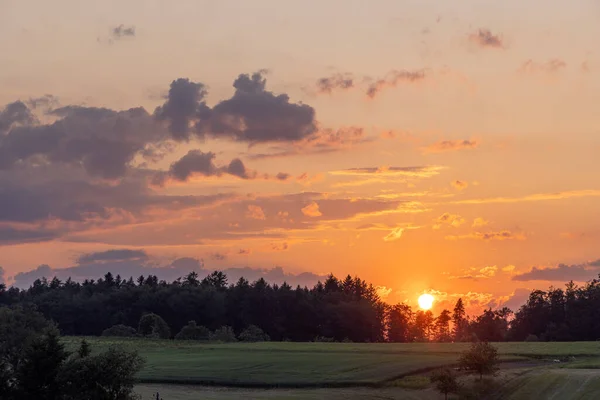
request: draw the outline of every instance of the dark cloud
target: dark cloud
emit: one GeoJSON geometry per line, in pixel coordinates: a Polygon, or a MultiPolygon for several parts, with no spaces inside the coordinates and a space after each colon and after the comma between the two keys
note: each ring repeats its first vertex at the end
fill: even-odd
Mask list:
{"type": "Polygon", "coordinates": [[[223,261],[227,259],[227,255],[222,253],[216,252],[215,253],[211,253],[210,256],[211,259],[217,261],[223,261]]]}
{"type": "Polygon", "coordinates": [[[46,94],[42,96],[35,98],[31,98],[25,103],[32,109],[41,109],[47,112],[49,112],[56,108],[60,105],[59,99],[57,97],[50,94],[46,94]]]}
{"type": "Polygon", "coordinates": [[[559,281],[564,282],[572,280],[575,281],[587,281],[597,277],[600,272],[600,260],[592,262],[589,262],[581,264],[572,265],[560,264],[555,267],[533,267],[531,271],[513,276],[512,280],[517,281],[559,281]]]}
{"type": "MultiPolygon", "coordinates": [[[[197,272],[200,278],[206,276],[215,269],[205,268],[204,260],[186,257],[177,259],[166,265],[158,267],[150,262],[122,261],[84,264],[66,268],[54,269],[47,265],[42,265],[31,271],[16,274],[13,285],[20,288],[29,288],[35,280],[43,278],[51,279],[55,276],[64,281],[70,277],[76,281],[82,281],[86,279],[97,279],[102,277],[110,271],[114,276],[119,275],[126,280],[130,277],[136,278],[141,275],[155,275],[161,280],[171,281],[184,276],[193,271],[197,272]]],[[[234,283],[242,277],[252,282],[262,278],[273,284],[279,284],[286,282],[294,286],[296,285],[312,287],[320,280],[324,281],[327,277],[309,272],[304,272],[296,274],[285,272],[281,266],[270,269],[243,267],[230,267],[221,270],[227,275],[229,283],[234,283]]]]}
{"type": "Polygon", "coordinates": [[[368,86],[366,93],[369,98],[374,99],[384,88],[393,88],[404,82],[411,83],[421,81],[425,79],[426,75],[424,70],[411,71],[403,70],[400,71],[396,70],[392,70],[383,78],[377,79],[368,86]]]}
{"type": "MultiPolygon", "coordinates": [[[[0,136],[10,130],[13,125],[27,125],[35,123],[37,120],[26,104],[20,101],[16,101],[7,105],[2,109],[0,111],[0,136]]],[[[0,137],[0,144],[2,143],[2,139],[0,137]]],[[[2,164],[0,160],[0,168],[2,164]]],[[[2,154],[0,151],[0,157],[2,154]]]]}
{"type": "Polygon", "coordinates": [[[213,161],[216,156],[213,152],[204,153],[198,150],[191,150],[183,157],[171,165],[170,172],[171,176],[178,180],[183,181],[187,180],[193,173],[197,173],[206,176],[218,175],[219,169],[214,165],[213,161]]]}
{"type": "Polygon", "coordinates": [[[318,93],[323,93],[330,94],[336,89],[346,90],[354,87],[354,79],[351,74],[347,74],[338,73],[328,77],[324,77],[319,79],[316,84],[317,89],[318,93]]]}
{"type": "Polygon", "coordinates": [[[0,226],[0,245],[16,244],[21,243],[31,243],[49,241],[59,237],[58,233],[50,230],[42,229],[21,228],[9,226],[0,226]]]}
{"type": "Polygon", "coordinates": [[[474,43],[481,47],[500,48],[505,48],[503,41],[501,37],[492,33],[489,29],[479,29],[478,31],[470,34],[469,36],[469,40],[474,43]]]}
{"type": "Polygon", "coordinates": [[[111,30],[112,38],[116,40],[118,40],[124,37],[134,37],[136,33],[136,29],[135,26],[126,26],[123,24],[120,25],[115,27],[111,30]]]}
{"type": "Polygon", "coordinates": [[[290,174],[286,173],[282,173],[280,172],[274,177],[278,180],[284,181],[289,179],[291,176],[290,174]]]}
{"type": "Polygon", "coordinates": [[[77,260],[77,264],[87,264],[97,262],[115,261],[136,260],[146,260],[148,257],[147,253],[143,250],[123,249],[113,249],[105,251],[83,254],[77,260]]]}
{"type": "Polygon", "coordinates": [[[51,115],[59,118],[56,122],[45,125],[31,125],[14,127],[7,134],[0,138],[0,169],[12,168],[17,162],[58,163],[84,167],[90,175],[111,179],[122,177],[128,171],[135,156],[143,150],[147,150],[154,144],[163,139],[152,118],[143,108],[134,108],[124,111],[118,111],[102,108],[68,106],[52,110],[51,115]]]}
{"type": "Polygon", "coordinates": [[[169,122],[169,129],[174,139],[179,140],[188,140],[190,137],[192,123],[205,116],[210,110],[204,101],[207,91],[204,84],[192,82],[186,78],[180,78],[171,83],[166,102],[155,110],[155,115],[157,119],[169,122]]]}
{"type": "Polygon", "coordinates": [[[204,85],[184,79],[178,79],[172,83],[166,103],[156,109],[155,114],[158,119],[168,121],[173,138],[181,140],[189,139],[193,133],[200,137],[207,135],[215,137],[223,137],[252,143],[286,141],[298,141],[316,133],[315,110],[310,106],[299,103],[291,103],[287,94],[276,95],[267,90],[263,70],[251,75],[242,73],[233,83],[235,91],[231,98],[220,102],[211,108],[204,103],[206,92],[204,85]]]}
{"type": "Polygon", "coordinates": [[[455,151],[466,149],[472,149],[478,147],[479,143],[474,140],[444,140],[432,144],[428,146],[423,149],[426,153],[437,153],[455,151]]]}

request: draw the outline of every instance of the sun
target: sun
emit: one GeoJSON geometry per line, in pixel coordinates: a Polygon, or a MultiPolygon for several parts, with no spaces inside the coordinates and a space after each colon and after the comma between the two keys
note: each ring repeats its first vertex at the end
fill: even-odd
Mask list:
{"type": "Polygon", "coordinates": [[[434,301],[435,300],[433,296],[429,294],[422,294],[418,299],[418,303],[420,308],[426,310],[432,309],[431,308],[434,301]]]}

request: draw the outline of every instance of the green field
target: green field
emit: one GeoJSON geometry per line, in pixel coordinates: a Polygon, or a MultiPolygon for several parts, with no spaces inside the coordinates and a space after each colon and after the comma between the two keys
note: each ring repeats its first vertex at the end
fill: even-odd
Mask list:
{"type": "MultiPolygon", "coordinates": [[[[254,398],[303,399],[329,398],[333,399],[380,398],[435,399],[437,395],[432,388],[412,387],[397,379],[421,373],[440,366],[454,364],[469,344],[461,343],[360,344],[344,343],[283,343],[279,342],[218,344],[139,339],[86,338],[96,352],[114,345],[137,350],[147,363],[139,375],[142,382],[137,391],[147,398],[158,390],[165,400],[254,398]]],[[[532,385],[538,385],[548,393],[556,390],[563,394],[554,399],[574,399],[592,395],[600,397],[600,379],[596,377],[600,353],[600,342],[558,343],[496,343],[502,360],[507,362],[504,367],[521,371],[518,376],[511,376],[502,386],[503,399],[528,399],[532,385]],[[562,363],[554,363],[553,359],[561,359],[562,363]]],[[[65,338],[68,347],[74,349],[81,338],[65,338]]]]}

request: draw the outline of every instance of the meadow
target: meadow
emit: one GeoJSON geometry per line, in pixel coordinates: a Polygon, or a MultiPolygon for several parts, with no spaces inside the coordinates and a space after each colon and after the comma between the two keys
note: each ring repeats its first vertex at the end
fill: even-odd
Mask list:
{"type": "MultiPolygon", "coordinates": [[[[165,400],[254,398],[303,399],[329,398],[333,399],[376,398],[436,399],[438,395],[427,383],[414,385],[407,378],[417,376],[437,367],[456,363],[459,354],[468,347],[469,343],[410,343],[384,344],[263,342],[259,343],[205,343],[165,340],[100,338],[86,338],[96,352],[114,345],[137,350],[147,361],[139,376],[142,383],[137,389],[144,399],[159,391],[165,400]]],[[[519,399],[530,399],[532,383],[549,393],[558,390],[563,394],[555,399],[587,398],[592,395],[600,397],[600,376],[591,368],[599,368],[600,342],[534,343],[495,343],[506,368],[520,372],[509,378],[502,388],[502,398],[519,399]]],[[[69,348],[75,348],[82,338],[68,336],[65,340],[69,348]]]]}

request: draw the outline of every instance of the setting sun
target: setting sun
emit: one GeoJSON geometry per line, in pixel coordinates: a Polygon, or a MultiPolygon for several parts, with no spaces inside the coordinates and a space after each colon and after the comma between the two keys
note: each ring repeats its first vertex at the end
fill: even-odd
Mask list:
{"type": "Polygon", "coordinates": [[[418,303],[420,308],[426,310],[432,309],[431,308],[434,301],[434,297],[432,295],[428,294],[422,294],[418,299],[418,303]]]}

